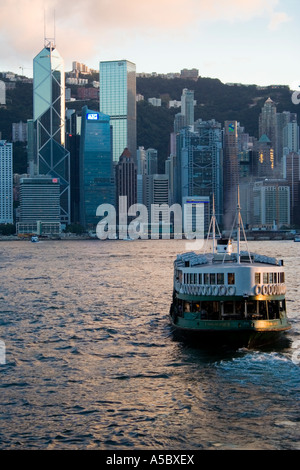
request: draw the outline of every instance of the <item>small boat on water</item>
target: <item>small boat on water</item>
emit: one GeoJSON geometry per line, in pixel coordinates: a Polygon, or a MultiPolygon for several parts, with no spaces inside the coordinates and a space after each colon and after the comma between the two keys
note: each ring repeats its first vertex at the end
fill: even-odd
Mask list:
{"type": "Polygon", "coordinates": [[[294,242],[300,242],[300,235],[296,235],[294,238],[294,242]]]}
{"type": "Polygon", "coordinates": [[[195,339],[199,345],[235,345],[239,347],[252,347],[270,344],[279,339],[282,334],[291,328],[286,312],[286,302],[285,298],[286,288],[283,261],[262,255],[240,250],[240,232],[242,227],[246,243],[246,238],[241,216],[238,195],[237,218],[237,253],[232,252],[232,239],[216,238],[215,230],[217,224],[214,209],[211,224],[213,231],[213,251],[203,254],[198,254],[191,252],[178,255],[174,263],[173,296],[170,311],[170,318],[174,331],[182,336],[195,339]]]}
{"type": "Polygon", "coordinates": [[[32,236],[31,238],[31,242],[35,243],[39,242],[39,237],[37,236],[32,236]]]}

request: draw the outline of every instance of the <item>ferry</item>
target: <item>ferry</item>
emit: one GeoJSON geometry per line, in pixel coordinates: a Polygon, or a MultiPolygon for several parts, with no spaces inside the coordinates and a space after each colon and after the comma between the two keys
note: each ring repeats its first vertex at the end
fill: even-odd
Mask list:
{"type": "Polygon", "coordinates": [[[219,232],[219,239],[216,238],[216,220],[214,208],[209,233],[213,225],[213,244],[212,251],[204,254],[197,254],[193,252],[179,254],[174,262],[173,296],[170,311],[170,320],[174,332],[186,337],[195,339],[199,345],[232,345],[249,348],[266,345],[276,341],[292,327],[287,318],[285,294],[286,290],[284,264],[282,260],[254,253],[240,249],[242,227],[246,244],[247,242],[241,216],[238,194],[238,201],[236,218],[237,222],[237,250],[233,253],[232,236],[225,240],[219,232]]]}

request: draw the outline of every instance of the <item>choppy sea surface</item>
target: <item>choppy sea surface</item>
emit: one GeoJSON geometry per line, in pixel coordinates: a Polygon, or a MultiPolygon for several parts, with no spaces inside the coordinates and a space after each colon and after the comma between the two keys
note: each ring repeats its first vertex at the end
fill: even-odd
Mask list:
{"type": "Polygon", "coordinates": [[[25,241],[4,241],[0,243],[0,340],[5,346],[5,360],[0,366],[0,449],[26,449],[173,450],[208,449],[300,450],[300,293],[300,244],[292,241],[249,242],[249,250],[283,259],[286,267],[288,314],[293,328],[287,333],[285,342],[268,349],[205,350],[174,338],[170,326],[168,316],[172,293],[173,261],[177,254],[185,251],[185,240],[110,241],[90,240],[70,241],[43,241],[36,243],[25,241]]]}

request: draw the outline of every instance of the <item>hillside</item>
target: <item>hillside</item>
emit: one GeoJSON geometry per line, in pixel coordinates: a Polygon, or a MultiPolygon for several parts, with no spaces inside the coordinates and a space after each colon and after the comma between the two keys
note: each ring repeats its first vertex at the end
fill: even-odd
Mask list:
{"type": "MultiPolygon", "coordinates": [[[[269,87],[263,90],[258,90],[256,86],[231,86],[223,84],[220,80],[200,77],[197,81],[179,79],[169,79],[157,77],[145,78],[137,77],[137,93],[143,95],[145,100],[137,103],[137,146],[152,147],[158,150],[160,172],[164,172],[164,161],[169,156],[170,134],[173,130],[174,115],[181,109],[168,108],[169,100],[181,100],[182,89],[186,88],[193,90],[197,104],[195,108],[195,120],[200,118],[204,120],[215,119],[223,124],[225,120],[237,120],[251,136],[258,137],[258,118],[265,100],[270,96],[276,104],[278,112],[287,111],[296,112],[299,118],[300,108],[292,103],[290,90],[286,87],[269,87]],[[162,98],[162,107],[155,107],[149,104],[147,100],[152,97],[162,98]]],[[[25,122],[32,117],[32,84],[17,82],[15,89],[7,90],[7,107],[0,107],[0,132],[2,132],[2,139],[11,140],[12,123],[21,121],[25,122]]],[[[26,172],[26,148],[21,144],[14,144],[14,172],[26,172]]],[[[66,104],[69,108],[81,109],[85,104],[93,109],[98,107],[97,102],[89,102],[79,101],[66,104]]]]}
{"type": "Polygon", "coordinates": [[[138,103],[138,145],[147,146],[149,136],[159,131],[159,144],[155,147],[159,150],[160,168],[163,169],[163,162],[169,153],[169,133],[172,132],[174,115],[181,109],[167,109],[168,100],[181,100],[182,89],[187,88],[194,91],[194,96],[197,103],[195,107],[195,120],[201,118],[205,120],[215,119],[222,124],[227,120],[237,120],[251,136],[258,138],[258,123],[259,115],[266,99],[270,96],[277,106],[277,112],[290,111],[298,114],[298,122],[300,115],[299,106],[294,105],[291,100],[291,91],[286,87],[280,87],[270,86],[266,89],[260,90],[255,85],[249,86],[229,86],[216,79],[200,78],[196,81],[177,79],[154,78],[137,78],[137,93],[144,95],[145,101],[138,103]],[[145,102],[152,97],[162,98],[162,108],[156,108],[145,102]]]}

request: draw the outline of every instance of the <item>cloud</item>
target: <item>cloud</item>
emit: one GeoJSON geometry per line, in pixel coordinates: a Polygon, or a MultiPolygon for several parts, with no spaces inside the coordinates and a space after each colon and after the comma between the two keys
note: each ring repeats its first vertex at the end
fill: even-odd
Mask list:
{"type": "Polygon", "coordinates": [[[282,24],[291,20],[286,13],[282,12],[274,12],[271,16],[270,22],[268,28],[272,31],[278,30],[279,26],[282,24]]]}
{"type": "Polygon", "coordinates": [[[62,56],[67,60],[86,60],[111,48],[120,48],[120,44],[127,44],[140,38],[154,38],[161,34],[164,38],[173,37],[183,37],[195,28],[200,28],[202,23],[229,22],[245,22],[258,18],[265,18],[271,31],[275,29],[288,20],[286,12],[276,11],[280,0],[232,0],[228,2],[221,0],[154,0],[149,1],[143,0],[74,0],[1,0],[0,7],[0,36],[6,47],[2,47],[0,53],[1,61],[10,60],[21,61],[24,56],[33,57],[43,45],[44,33],[44,9],[47,13],[46,18],[46,36],[53,37],[54,33],[53,11],[55,10],[56,26],[56,41],[62,56]]]}

